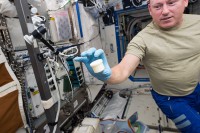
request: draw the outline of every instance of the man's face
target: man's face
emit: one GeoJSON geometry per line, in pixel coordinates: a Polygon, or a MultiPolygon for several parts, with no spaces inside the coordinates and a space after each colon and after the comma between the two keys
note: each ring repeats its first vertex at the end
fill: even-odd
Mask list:
{"type": "Polygon", "coordinates": [[[160,27],[165,29],[170,28],[177,26],[182,23],[182,18],[185,7],[187,7],[188,3],[188,0],[150,0],[150,2],[148,6],[149,10],[150,13],[152,17],[154,22],[160,27]]]}

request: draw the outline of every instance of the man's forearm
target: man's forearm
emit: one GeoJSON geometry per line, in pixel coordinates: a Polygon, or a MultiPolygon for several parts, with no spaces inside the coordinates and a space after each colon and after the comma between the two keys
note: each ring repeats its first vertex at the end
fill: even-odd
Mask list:
{"type": "Polygon", "coordinates": [[[111,69],[112,71],[111,77],[106,81],[106,83],[111,84],[118,84],[122,82],[128,78],[128,76],[125,76],[125,75],[122,70],[121,72],[120,69],[116,68],[118,67],[116,66],[111,69]]]}
{"type": "Polygon", "coordinates": [[[112,71],[111,76],[106,82],[106,83],[111,84],[118,84],[126,80],[130,75],[136,68],[138,65],[140,61],[139,58],[133,55],[126,55],[118,65],[114,66],[111,70],[112,71]]]}

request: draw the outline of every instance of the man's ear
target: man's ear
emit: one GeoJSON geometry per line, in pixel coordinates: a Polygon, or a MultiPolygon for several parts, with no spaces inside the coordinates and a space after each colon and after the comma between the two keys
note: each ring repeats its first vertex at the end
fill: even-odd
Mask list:
{"type": "Polygon", "coordinates": [[[150,4],[148,4],[148,9],[151,16],[151,9],[150,4]]]}
{"type": "Polygon", "coordinates": [[[189,2],[189,0],[184,0],[184,4],[186,8],[187,7],[189,2]]]}

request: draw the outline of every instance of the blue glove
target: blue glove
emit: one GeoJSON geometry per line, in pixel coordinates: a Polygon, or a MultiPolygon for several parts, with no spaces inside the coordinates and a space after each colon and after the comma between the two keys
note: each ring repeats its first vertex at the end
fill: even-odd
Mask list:
{"type": "Polygon", "coordinates": [[[104,81],[108,80],[111,76],[111,70],[107,62],[107,61],[104,51],[101,49],[96,50],[95,48],[90,48],[89,50],[85,51],[82,53],[81,52],[81,57],[77,57],[73,60],[80,62],[83,62],[87,68],[88,70],[91,74],[92,75],[98,79],[102,81],[104,81]],[[105,68],[104,70],[98,73],[94,73],[94,72],[91,66],[90,67],[90,63],[98,59],[102,59],[103,61],[103,65],[104,63],[105,68]]]}

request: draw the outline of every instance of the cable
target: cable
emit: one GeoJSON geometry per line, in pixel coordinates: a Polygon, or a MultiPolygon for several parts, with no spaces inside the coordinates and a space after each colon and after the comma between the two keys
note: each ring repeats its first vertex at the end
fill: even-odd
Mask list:
{"type": "Polygon", "coordinates": [[[79,44],[79,45],[83,45],[84,44],[92,41],[97,38],[100,34],[98,33],[95,37],[89,40],[79,44]]]}
{"type": "Polygon", "coordinates": [[[66,57],[64,58],[68,58],[76,55],[77,53],[78,55],[78,50],[77,46],[73,47],[70,47],[62,52],[62,54],[60,51],[58,57],[60,60],[66,71],[67,76],[69,80],[72,91],[71,93],[72,95],[72,100],[74,96],[73,95],[74,91],[70,78],[68,71],[68,70],[61,57],[60,56],[60,55],[66,57]],[[74,49],[77,51],[75,53],[68,55],[67,56],[67,51],[68,53],[71,49],[72,51],[74,49]]]}
{"type": "Polygon", "coordinates": [[[65,50],[63,50],[63,52],[58,53],[63,56],[68,58],[69,57],[76,56],[74,55],[78,54],[78,49],[75,45],[75,47],[71,47],[65,50]],[[76,52],[68,55],[67,52],[71,51],[72,50],[75,49],[76,51],[76,52]]]}
{"type": "Polygon", "coordinates": [[[66,66],[64,62],[63,61],[62,57],[60,56],[65,56],[63,57],[68,58],[76,55],[77,53],[78,55],[78,50],[76,46],[74,47],[70,47],[65,50],[62,52],[60,52],[56,51],[57,54],[58,52],[58,58],[60,59],[61,63],[64,67],[66,71],[67,76],[69,80],[72,91],[71,93],[72,95],[72,100],[74,96],[73,95],[74,92],[72,84],[70,78],[67,67],[66,66]],[[71,49],[72,51],[74,49],[77,51],[75,53],[68,55],[67,56],[67,51],[68,53],[71,49]]]}
{"type": "MultiPolygon", "coordinates": [[[[84,45],[84,44],[92,41],[97,38],[100,34],[99,32],[96,36],[89,40],[78,44],[74,44],[66,47],[62,47],[65,49],[71,48],[72,47],[84,45]]],[[[46,48],[47,46],[46,45],[42,48],[46,48]]],[[[72,44],[70,43],[64,43],[67,44],[72,44]]],[[[62,48],[61,47],[61,49],[62,49],[62,48]]],[[[58,50],[59,52],[59,49],[58,50]]]]}
{"type": "MultiPolygon", "coordinates": [[[[58,85],[56,81],[55,74],[53,72],[50,62],[51,61],[49,57],[48,56],[47,61],[46,59],[50,72],[51,73],[54,84],[57,91],[58,104],[58,108],[55,120],[55,124],[58,120],[58,119],[60,111],[60,106],[61,102],[60,101],[60,97],[59,92],[60,94],[58,87],[58,85]]],[[[56,124],[53,129],[53,133],[55,133],[57,128],[57,124],[56,124]]]]}
{"type": "Polygon", "coordinates": [[[72,84],[69,76],[68,69],[66,66],[66,65],[63,61],[61,57],[58,55],[59,60],[60,58],[61,63],[64,67],[66,71],[68,79],[69,79],[69,81],[72,91],[72,97],[73,99],[73,94],[74,92],[72,84]]]}
{"type": "Polygon", "coordinates": [[[87,84],[83,84],[87,87],[85,88],[88,89],[90,93],[91,99],[91,103],[92,101],[92,94],[90,90],[88,85],[87,84]]]}

